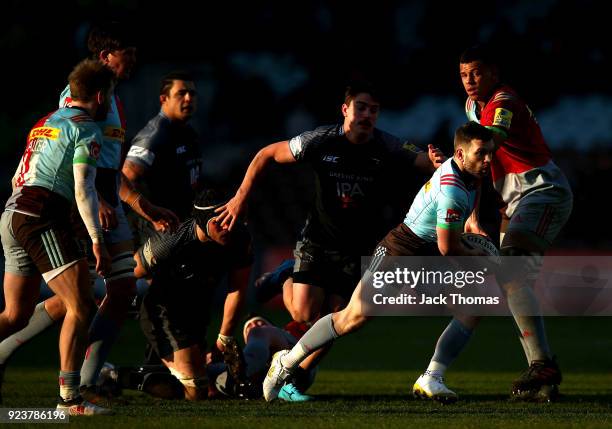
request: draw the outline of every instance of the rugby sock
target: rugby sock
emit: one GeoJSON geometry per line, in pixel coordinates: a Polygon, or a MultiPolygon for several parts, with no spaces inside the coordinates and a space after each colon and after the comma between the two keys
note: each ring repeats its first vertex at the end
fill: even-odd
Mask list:
{"type": "Polygon", "coordinates": [[[315,351],[330,343],[339,336],[334,328],[333,323],[332,314],[328,314],[317,321],[304,335],[288,354],[281,358],[281,364],[286,368],[292,370],[303,360],[310,354],[315,351]]]}
{"type": "Polygon", "coordinates": [[[470,340],[473,330],[468,328],[457,319],[453,318],[439,338],[436,346],[434,354],[428,367],[426,373],[432,375],[439,376],[443,376],[448,366],[451,365],[470,340]]]}
{"type": "Polygon", "coordinates": [[[0,364],[4,364],[14,352],[16,350],[22,345],[38,334],[42,332],[54,324],[54,320],[49,315],[46,310],[43,301],[36,306],[36,307],[27,325],[21,330],[8,337],[0,343],[0,364]]]}
{"type": "Polygon", "coordinates": [[[512,293],[508,294],[507,301],[516,323],[520,331],[520,334],[524,342],[524,348],[528,352],[530,360],[545,360],[551,358],[551,354],[546,336],[543,318],[540,314],[539,306],[535,295],[530,287],[523,287],[512,293]]]}
{"type": "Polygon", "coordinates": [[[80,396],[79,390],[80,382],[80,376],[79,371],[60,371],[59,375],[60,397],[65,401],[70,401],[80,396]]]}
{"type": "Polygon", "coordinates": [[[269,348],[267,342],[262,339],[251,336],[248,341],[243,350],[243,354],[246,365],[246,375],[249,379],[254,375],[260,373],[266,373],[267,365],[270,355],[269,348]]]}
{"type": "Polygon", "coordinates": [[[90,338],[84,361],[81,370],[81,377],[82,385],[88,386],[97,384],[99,373],[119,332],[119,326],[112,320],[103,314],[98,312],[94,318],[89,333],[90,338]]]}

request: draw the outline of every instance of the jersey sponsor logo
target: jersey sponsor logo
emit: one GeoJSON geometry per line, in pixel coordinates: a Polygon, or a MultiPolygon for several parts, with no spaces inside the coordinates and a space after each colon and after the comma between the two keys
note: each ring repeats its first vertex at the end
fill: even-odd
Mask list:
{"type": "Polygon", "coordinates": [[[176,154],[181,155],[179,154],[183,154],[187,152],[187,150],[186,146],[183,145],[176,148],[176,154]]]}
{"type": "Polygon", "coordinates": [[[512,121],[513,113],[507,109],[501,108],[496,108],[492,125],[495,126],[499,126],[504,128],[509,129],[512,121]]]}
{"type": "Polygon", "coordinates": [[[128,152],[127,157],[136,158],[140,160],[150,167],[153,163],[155,158],[155,154],[147,149],[139,146],[131,146],[128,152]]]}
{"type": "Polygon", "coordinates": [[[90,149],[90,156],[97,161],[100,155],[101,145],[94,140],[91,142],[90,149]]]}
{"type": "Polygon", "coordinates": [[[339,162],[339,158],[338,156],[330,155],[325,155],[321,158],[324,162],[337,163],[339,162]]]}
{"type": "Polygon", "coordinates": [[[341,201],[342,208],[347,208],[355,204],[353,198],[356,196],[363,196],[364,192],[359,185],[359,183],[337,182],[337,194],[341,201]]]}
{"type": "Polygon", "coordinates": [[[445,222],[450,223],[460,222],[462,218],[462,214],[460,211],[448,208],[446,213],[445,222]]]}
{"type": "Polygon", "coordinates": [[[109,139],[118,140],[122,142],[124,141],[125,135],[125,131],[123,128],[119,128],[110,126],[106,126],[104,130],[104,137],[109,139]]]}
{"type": "Polygon", "coordinates": [[[31,130],[30,135],[29,134],[30,139],[41,138],[46,138],[52,140],[56,140],[59,136],[61,130],[56,128],[48,127],[39,127],[31,130]]]}
{"type": "Polygon", "coordinates": [[[415,145],[407,142],[402,145],[402,149],[416,153],[419,153],[423,151],[415,145]]]}

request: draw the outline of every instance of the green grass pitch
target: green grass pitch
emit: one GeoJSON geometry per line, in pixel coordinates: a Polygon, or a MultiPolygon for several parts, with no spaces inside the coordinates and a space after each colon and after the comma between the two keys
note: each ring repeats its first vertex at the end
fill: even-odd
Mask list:
{"type": "MultiPolygon", "coordinates": [[[[224,428],[278,428],[289,429],[305,427],[364,428],[412,427],[419,428],[581,428],[612,427],[612,318],[547,318],[550,340],[565,374],[561,389],[563,396],[556,404],[529,404],[508,402],[509,384],[526,365],[509,318],[492,318],[484,320],[465,352],[447,374],[448,385],[460,394],[460,403],[449,406],[415,400],[410,395],[412,384],[427,363],[438,335],[445,326],[447,318],[378,318],[361,331],[338,341],[320,369],[316,382],[309,392],[317,397],[317,401],[303,404],[267,403],[263,401],[218,400],[195,403],[156,400],[138,392],[126,392],[123,404],[114,404],[117,415],[110,417],[72,418],[71,426],[102,428],[113,427],[179,428],[201,427],[224,428]]],[[[53,407],[57,391],[57,331],[52,330],[17,351],[7,371],[3,389],[4,407],[53,407]]],[[[144,343],[135,321],[129,321],[109,360],[117,365],[140,363],[144,343]]],[[[281,321],[283,317],[279,315],[274,319],[281,321]]]]}

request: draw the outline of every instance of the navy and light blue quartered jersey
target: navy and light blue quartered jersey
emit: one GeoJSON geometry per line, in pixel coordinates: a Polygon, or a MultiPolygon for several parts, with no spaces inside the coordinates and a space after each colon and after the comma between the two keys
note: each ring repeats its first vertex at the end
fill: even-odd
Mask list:
{"type": "Polygon", "coordinates": [[[191,211],[191,204],[201,184],[200,177],[202,160],[200,155],[198,134],[189,124],[174,122],[160,112],[134,137],[126,159],[145,168],[146,196],[156,204],[173,210],[182,220],[189,216],[191,211]]]}
{"type": "MultiPolygon", "coordinates": [[[[109,110],[105,119],[96,122],[102,132],[103,140],[99,158],[97,165],[96,188],[102,198],[114,207],[119,203],[119,198],[118,193],[120,180],[119,173],[122,164],[123,146],[125,140],[126,128],[126,121],[122,103],[117,95],[113,94],[110,101],[109,110]]],[[[59,107],[69,107],[72,101],[69,84],[63,91],[60,96],[59,107]]]]}
{"type": "Polygon", "coordinates": [[[421,188],[403,222],[419,237],[428,242],[437,242],[436,227],[446,229],[463,229],[465,222],[474,209],[477,190],[462,174],[451,157],[439,167],[428,182],[421,188]]]}
{"type": "Polygon", "coordinates": [[[395,189],[396,183],[390,183],[389,179],[391,171],[412,169],[416,155],[420,150],[412,145],[402,143],[398,138],[375,128],[371,141],[363,144],[353,144],[346,138],[342,124],[320,127],[312,131],[305,132],[289,140],[289,147],[296,161],[309,163],[314,169],[316,182],[315,201],[303,232],[304,236],[322,244],[332,245],[334,249],[349,249],[357,254],[361,252],[372,252],[370,246],[374,246],[385,232],[376,230],[381,224],[382,212],[386,204],[392,199],[390,190],[395,189]]]}
{"type": "Polygon", "coordinates": [[[61,108],[40,119],[31,130],[28,135],[26,148],[13,178],[14,191],[6,204],[6,209],[20,212],[39,217],[43,210],[51,210],[54,203],[68,206],[75,200],[73,164],[86,163],[95,166],[101,150],[102,136],[100,129],[85,110],[77,108],[61,108]]]}

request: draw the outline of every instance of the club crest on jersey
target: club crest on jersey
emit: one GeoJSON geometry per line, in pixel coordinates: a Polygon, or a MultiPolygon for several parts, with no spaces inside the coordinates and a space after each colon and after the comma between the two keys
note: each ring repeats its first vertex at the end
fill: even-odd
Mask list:
{"type": "Polygon", "coordinates": [[[448,223],[451,223],[460,222],[461,220],[462,215],[460,211],[452,209],[447,209],[445,221],[448,223]]]}
{"type": "Polygon", "coordinates": [[[511,122],[513,116],[512,112],[506,109],[500,108],[496,108],[494,117],[492,125],[495,126],[499,126],[508,129],[510,128],[511,122]]]}
{"type": "Polygon", "coordinates": [[[427,193],[430,191],[431,187],[431,185],[430,181],[427,181],[424,186],[424,192],[427,193]]]}
{"type": "Polygon", "coordinates": [[[97,160],[98,159],[100,155],[101,145],[99,144],[94,140],[91,142],[90,151],[90,155],[93,159],[97,160]]]}
{"type": "Polygon", "coordinates": [[[61,130],[57,128],[47,127],[39,127],[33,129],[30,133],[30,139],[41,138],[46,138],[52,140],[56,140],[59,136],[61,130]]]}
{"type": "Polygon", "coordinates": [[[337,163],[339,162],[339,158],[338,156],[330,155],[325,155],[321,158],[324,162],[337,163]]]}

